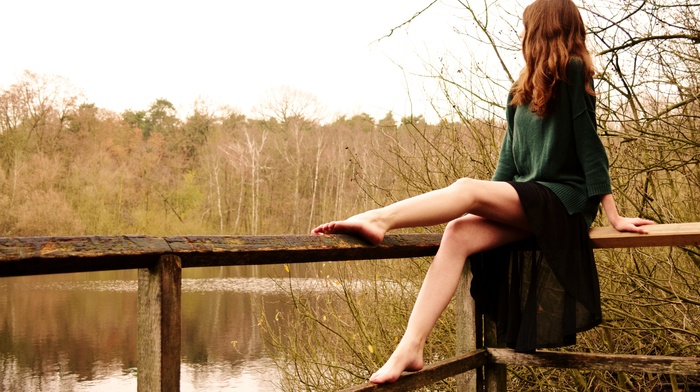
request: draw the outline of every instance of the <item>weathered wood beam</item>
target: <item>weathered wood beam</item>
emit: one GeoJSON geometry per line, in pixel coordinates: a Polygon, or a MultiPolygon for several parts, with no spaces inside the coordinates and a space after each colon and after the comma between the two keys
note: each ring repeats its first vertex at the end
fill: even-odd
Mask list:
{"type": "Polygon", "coordinates": [[[586,370],[595,370],[617,372],[670,374],[694,376],[700,376],[700,357],[685,357],[638,355],[560,352],[548,351],[541,351],[531,354],[517,353],[510,349],[488,348],[492,363],[515,366],[551,367],[560,368],[572,368],[586,370]]]}
{"type": "MultiPolygon", "coordinates": [[[[504,364],[500,364],[494,361],[489,357],[489,363],[484,368],[484,376],[485,390],[491,392],[505,392],[507,389],[507,369],[504,364]]],[[[487,347],[497,347],[497,324],[484,315],[483,320],[483,326],[484,346],[487,347]]]]}
{"type": "Polygon", "coordinates": [[[269,236],[253,237],[249,236],[231,237],[170,237],[166,239],[174,252],[183,256],[183,267],[194,267],[226,265],[238,265],[285,264],[324,261],[337,261],[400,258],[417,257],[435,255],[439,246],[441,234],[388,234],[380,245],[371,245],[364,241],[353,236],[345,235],[312,236],[308,235],[288,236],[269,236]],[[235,252],[235,260],[230,259],[235,252]]]}
{"type": "Polygon", "coordinates": [[[138,269],[137,334],[137,391],[142,392],[175,392],[180,391],[181,341],[181,265],[179,257],[171,255],[157,257],[155,263],[149,268],[138,269]]]}
{"type": "MultiPolygon", "coordinates": [[[[347,235],[312,236],[308,235],[268,236],[187,236],[165,237],[131,236],[42,237],[22,237],[0,238],[0,277],[26,275],[145,268],[150,265],[152,257],[164,254],[175,254],[182,258],[183,268],[194,267],[238,265],[287,264],[309,262],[419,257],[434,255],[439,245],[441,234],[390,234],[378,245],[370,245],[360,239],[347,235]]],[[[595,228],[591,230],[591,238],[595,248],[609,248],[700,245],[700,222],[691,223],[669,224],[647,226],[649,234],[620,233],[611,228],[595,228]]]]}
{"type": "Polygon", "coordinates": [[[379,385],[368,383],[342,390],[342,392],[383,391],[390,391],[401,392],[414,390],[427,386],[444,379],[484,366],[488,361],[488,355],[485,349],[481,349],[475,351],[442,361],[427,365],[424,369],[419,372],[404,372],[398,380],[392,383],[379,385]]]}
{"type": "Polygon", "coordinates": [[[83,237],[20,237],[0,238],[0,276],[14,276],[61,273],[147,268],[153,264],[153,260],[166,253],[169,247],[164,238],[141,236],[85,236],[83,237]]]}
{"type": "Polygon", "coordinates": [[[182,259],[183,268],[194,267],[238,265],[288,264],[309,262],[417,257],[435,254],[440,240],[440,234],[391,234],[379,245],[371,245],[357,238],[346,235],[318,236],[303,235],[283,236],[190,236],[168,237],[128,236],[44,237],[24,237],[0,238],[0,277],[60,273],[147,268],[152,264],[153,257],[164,254],[174,254],[182,259]]]}
{"type": "MultiPolygon", "coordinates": [[[[316,236],[192,236],[167,237],[125,236],[50,237],[0,238],[0,276],[10,276],[126,269],[139,269],[138,390],[179,391],[180,365],[180,331],[181,267],[248,265],[415,257],[435,255],[441,238],[440,234],[396,234],[387,236],[380,245],[370,245],[355,237],[344,235],[316,236]]],[[[349,389],[353,391],[375,390],[398,391],[416,389],[487,364],[565,367],[594,370],[663,373],[700,376],[700,364],[698,358],[540,352],[533,354],[518,354],[501,349],[484,349],[427,366],[423,371],[405,374],[395,383],[379,386],[368,384],[349,389]]],[[[646,235],[620,233],[611,228],[595,228],[591,230],[591,239],[595,248],[649,247],[654,246],[700,246],[700,222],[648,226],[646,235]]]]}
{"type": "Polygon", "coordinates": [[[700,222],[694,222],[690,223],[662,224],[644,226],[648,233],[643,235],[631,233],[621,233],[611,227],[604,227],[594,228],[589,232],[594,248],[621,248],[644,247],[669,246],[696,246],[700,245],[700,222]]]}
{"type": "MultiPolygon", "coordinates": [[[[455,352],[455,356],[463,355],[473,352],[479,348],[477,344],[477,336],[480,336],[479,326],[475,304],[470,292],[472,277],[471,269],[468,261],[464,266],[455,296],[454,306],[455,312],[456,343],[455,352]]],[[[459,392],[478,392],[479,376],[476,369],[474,369],[456,376],[455,390],[459,392]]]]}

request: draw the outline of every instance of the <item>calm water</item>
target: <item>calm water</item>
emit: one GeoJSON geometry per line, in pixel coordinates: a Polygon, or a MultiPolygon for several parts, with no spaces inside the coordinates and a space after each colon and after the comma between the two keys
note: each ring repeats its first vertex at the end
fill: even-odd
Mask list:
{"type": "MultiPolygon", "coordinates": [[[[137,292],[136,271],[110,272],[11,278],[0,278],[0,391],[113,391],[136,390],[136,317],[137,292]]],[[[181,390],[275,391],[276,369],[264,347],[259,322],[263,316],[273,319],[276,314],[291,311],[286,304],[288,296],[270,276],[286,276],[283,266],[235,267],[183,270],[182,309],[182,353],[181,390]]],[[[293,279],[294,283],[313,289],[314,279],[293,279]]]]}

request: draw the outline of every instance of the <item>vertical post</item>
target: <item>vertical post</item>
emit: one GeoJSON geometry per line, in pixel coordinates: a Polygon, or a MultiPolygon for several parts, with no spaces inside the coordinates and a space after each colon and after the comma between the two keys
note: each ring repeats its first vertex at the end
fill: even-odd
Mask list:
{"type": "MultiPolygon", "coordinates": [[[[455,303],[456,325],[456,355],[464,354],[471,352],[477,349],[477,335],[480,334],[477,330],[475,303],[470,293],[470,289],[472,276],[468,259],[465,264],[459,284],[457,289],[455,303]]],[[[461,374],[456,377],[457,385],[457,391],[464,392],[477,392],[477,368],[468,372],[461,374]]]]}
{"type": "Polygon", "coordinates": [[[178,256],[170,255],[159,256],[157,263],[150,268],[138,269],[138,302],[137,371],[137,388],[139,392],[166,391],[180,391],[181,318],[181,261],[178,256]]]}
{"type": "MultiPolygon", "coordinates": [[[[507,386],[506,380],[507,376],[507,370],[506,365],[494,364],[489,364],[485,366],[485,375],[486,391],[493,392],[506,392],[507,386]]],[[[484,347],[497,347],[497,336],[496,323],[484,315],[483,325],[484,335],[484,347]]]]}

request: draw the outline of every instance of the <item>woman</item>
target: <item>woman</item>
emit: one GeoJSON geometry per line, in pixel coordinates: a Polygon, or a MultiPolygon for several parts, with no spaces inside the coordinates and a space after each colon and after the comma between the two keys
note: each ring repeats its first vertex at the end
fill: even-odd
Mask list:
{"type": "Polygon", "coordinates": [[[529,351],[542,347],[554,347],[573,343],[576,333],[594,326],[601,322],[598,283],[588,231],[601,203],[611,226],[620,231],[646,233],[642,226],[654,223],[645,219],[620,217],[611,192],[606,152],[596,132],[595,99],[592,85],[593,65],[585,43],[585,28],[578,9],[571,0],[537,0],[525,9],[523,16],[522,50],[526,65],[510,91],[506,115],[508,126],[495,174],[491,181],[462,178],[446,188],[433,191],[339,221],[323,224],[311,231],[316,235],[340,233],[359,235],[374,244],[379,244],[390,229],[434,225],[448,222],[438,251],[425,277],[402,339],[388,360],[369,380],[375,383],[394,382],[404,370],[417,371],[423,368],[423,348],[428,335],[454,294],[466,259],[471,256],[473,273],[472,292],[479,308],[498,320],[499,338],[518,351],[529,351]],[[537,246],[525,256],[502,247],[524,239],[532,239],[537,246]],[[477,255],[500,247],[500,252],[477,255]]]}

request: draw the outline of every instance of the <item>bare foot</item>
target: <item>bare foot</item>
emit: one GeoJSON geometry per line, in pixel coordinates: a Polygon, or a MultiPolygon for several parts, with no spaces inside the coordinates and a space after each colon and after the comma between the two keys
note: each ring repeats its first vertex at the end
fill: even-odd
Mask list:
{"type": "Polygon", "coordinates": [[[358,236],[375,245],[380,243],[383,239],[386,231],[373,217],[373,213],[367,212],[368,213],[359,214],[342,221],[334,221],[320,225],[310,232],[315,235],[332,234],[349,234],[358,236]]]}
{"type": "Polygon", "coordinates": [[[376,384],[389,383],[396,381],[399,378],[403,371],[418,371],[423,369],[424,363],[422,349],[422,347],[417,349],[413,348],[402,348],[400,344],[386,363],[370,377],[369,381],[376,384]]]}

